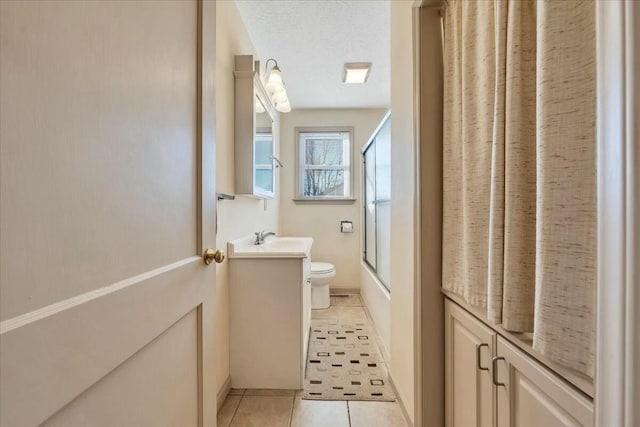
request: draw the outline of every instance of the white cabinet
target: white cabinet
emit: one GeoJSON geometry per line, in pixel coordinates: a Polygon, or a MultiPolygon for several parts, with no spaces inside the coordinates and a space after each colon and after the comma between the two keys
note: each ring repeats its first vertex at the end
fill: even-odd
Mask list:
{"type": "Polygon", "coordinates": [[[277,113],[269,98],[260,78],[259,71],[259,62],[254,60],[253,55],[236,55],[235,60],[235,139],[234,144],[236,193],[262,198],[273,198],[276,190],[275,168],[274,164],[276,143],[278,136],[278,126],[277,113]]]}
{"type": "Polygon", "coordinates": [[[593,403],[554,374],[503,338],[498,335],[497,344],[497,357],[495,361],[496,373],[496,384],[505,384],[496,386],[497,395],[498,427],[533,427],[590,426],[594,425],[593,403]]]}
{"type": "Polygon", "coordinates": [[[446,427],[490,427],[494,425],[494,389],[491,376],[491,368],[492,358],[495,353],[495,333],[457,305],[446,299],[445,310],[445,393],[446,427]]]}
{"type": "Polygon", "coordinates": [[[281,389],[302,389],[306,364],[306,355],[309,333],[311,309],[310,302],[310,263],[308,257],[290,257],[274,258],[234,258],[229,260],[230,371],[233,388],[281,389]]]}
{"type": "Polygon", "coordinates": [[[525,427],[590,426],[594,425],[592,401],[547,368],[455,303],[447,299],[445,303],[445,355],[446,427],[492,426],[505,427],[525,427]]]}

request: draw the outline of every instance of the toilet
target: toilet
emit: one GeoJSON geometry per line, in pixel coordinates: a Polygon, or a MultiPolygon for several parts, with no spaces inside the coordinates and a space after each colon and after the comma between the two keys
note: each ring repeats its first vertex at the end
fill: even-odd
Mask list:
{"type": "Polygon", "coordinates": [[[312,309],[325,309],[330,307],[330,294],[329,290],[330,284],[336,274],[334,265],[330,263],[318,262],[312,262],[310,275],[311,281],[311,303],[312,309]]]}

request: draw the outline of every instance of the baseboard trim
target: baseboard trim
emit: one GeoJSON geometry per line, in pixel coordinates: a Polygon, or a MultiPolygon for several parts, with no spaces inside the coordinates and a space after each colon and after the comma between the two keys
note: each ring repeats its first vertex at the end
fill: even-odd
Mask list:
{"type": "Polygon", "coordinates": [[[220,389],[217,394],[217,411],[219,411],[227,397],[230,391],[231,387],[231,377],[229,376],[228,375],[225,381],[220,389]]]}
{"type": "Polygon", "coordinates": [[[333,294],[333,295],[338,294],[360,294],[360,288],[357,288],[337,287],[335,288],[330,288],[330,295],[333,294]]]}
{"type": "Polygon", "coordinates": [[[406,422],[409,427],[414,427],[414,425],[410,418],[403,401],[398,392],[398,390],[393,379],[391,372],[389,370],[388,375],[388,379],[393,390],[406,422]]]}

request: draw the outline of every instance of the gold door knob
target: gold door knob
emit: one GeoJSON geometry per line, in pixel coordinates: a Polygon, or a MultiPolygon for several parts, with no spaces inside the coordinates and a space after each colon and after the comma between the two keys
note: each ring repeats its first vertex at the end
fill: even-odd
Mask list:
{"type": "Polygon", "coordinates": [[[203,259],[206,265],[210,265],[214,260],[217,264],[223,262],[225,258],[225,254],[223,250],[214,250],[210,248],[209,248],[207,249],[206,249],[203,255],[203,259]]]}

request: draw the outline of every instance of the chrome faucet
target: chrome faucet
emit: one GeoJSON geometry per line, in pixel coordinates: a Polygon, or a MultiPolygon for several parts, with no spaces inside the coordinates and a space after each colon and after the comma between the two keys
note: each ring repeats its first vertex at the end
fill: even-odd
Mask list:
{"type": "Polygon", "coordinates": [[[272,232],[268,232],[262,231],[260,232],[255,232],[256,238],[254,244],[256,245],[260,245],[264,244],[265,238],[269,236],[275,236],[276,233],[272,232]]]}

